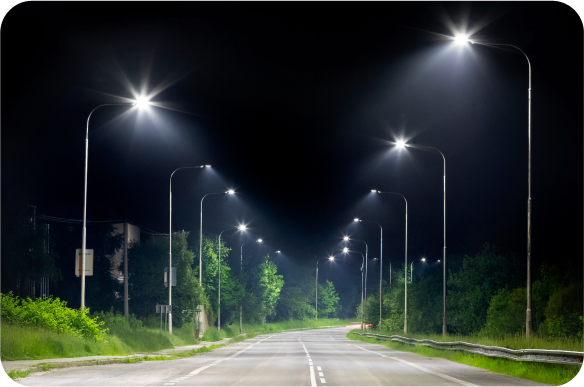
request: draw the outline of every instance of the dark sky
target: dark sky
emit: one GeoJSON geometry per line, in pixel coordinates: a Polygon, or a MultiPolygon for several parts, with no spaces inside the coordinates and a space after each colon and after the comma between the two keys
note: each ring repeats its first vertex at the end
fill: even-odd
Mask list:
{"type": "MultiPolygon", "coordinates": [[[[355,216],[381,223],[384,228],[384,257],[399,265],[403,258],[403,203],[399,197],[372,195],[370,189],[402,192],[409,200],[410,260],[424,255],[438,260],[442,253],[442,160],[438,154],[411,149],[399,153],[385,141],[403,138],[440,149],[447,159],[447,225],[449,253],[474,254],[486,241],[525,256],[527,225],[527,61],[518,51],[477,45],[458,46],[443,36],[466,30],[479,42],[507,43],[519,46],[529,57],[533,66],[532,139],[533,257],[535,264],[582,261],[583,170],[582,23],[576,12],[560,2],[417,3],[116,3],[26,3],[15,6],[2,23],[2,206],[9,205],[19,197],[28,197],[41,214],[76,219],[82,219],[85,122],[90,111],[99,104],[120,102],[132,97],[132,89],[155,94],[151,100],[166,108],[151,107],[146,115],[121,106],[98,109],[90,121],[88,220],[131,219],[159,232],[168,232],[168,179],[174,168],[212,163],[213,170],[179,171],[173,179],[174,207],[173,230],[185,229],[198,236],[199,204],[203,194],[235,188],[237,197],[210,196],[205,199],[205,232],[217,232],[244,222],[269,243],[266,251],[281,249],[289,262],[306,262],[338,252],[340,237],[347,232],[370,243],[370,258],[379,256],[378,229],[374,224],[351,225],[355,216]]],[[[356,261],[336,265],[337,279],[348,270],[357,276],[356,261]]]]}

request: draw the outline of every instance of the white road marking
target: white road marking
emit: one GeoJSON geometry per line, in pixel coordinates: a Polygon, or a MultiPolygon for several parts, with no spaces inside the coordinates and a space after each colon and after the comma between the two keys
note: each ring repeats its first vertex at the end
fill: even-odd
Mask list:
{"type": "Polygon", "coordinates": [[[406,361],[402,359],[391,357],[388,358],[393,359],[402,362],[419,369],[427,373],[433,374],[448,380],[467,386],[477,386],[477,385],[467,382],[463,381],[459,379],[430,370],[418,365],[406,361]]]}
{"type": "Polygon", "coordinates": [[[364,348],[357,345],[353,345],[356,347],[362,350],[370,352],[382,357],[387,357],[387,356],[378,352],[369,350],[364,348]]]}
{"type": "Polygon", "coordinates": [[[324,376],[323,372],[319,372],[319,376],[322,377],[324,376]]]}
{"type": "Polygon", "coordinates": [[[315,376],[314,367],[312,366],[310,366],[310,370],[311,384],[312,387],[317,387],[315,376]]]}
{"type": "Polygon", "coordinates": [[[326,384],[326,380],[324,378],[320,378],[321,383],[326,384]]]}
{"type": "Polygon", "coordinates": [[[317,367],[318,371],[322,371],[322,370],[321,366],[319,366],[317,367]]]}

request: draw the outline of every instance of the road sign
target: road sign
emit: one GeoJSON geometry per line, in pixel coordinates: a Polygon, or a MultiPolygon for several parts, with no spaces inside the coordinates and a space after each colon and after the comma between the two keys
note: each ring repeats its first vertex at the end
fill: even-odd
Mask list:
{"type": "MultiPolygon", "coordinates": [[[[172,277],[171,282],[172,280],[172,286],[176,286],[176,277],[177,279],[176,272],[176,267],[172,267],[172,271],[171,273],[172,277]]],[[[168,267],[165,267],[164,270],[164,286],[167,287],[168,287],[168,267]]]]}
{"type": "Polygon", "coordinates": [[[157,303],[156,308],[156,313],[172,313],[172,305],[158,305],[157,303]]]}
{"type": "MultiPolygon", "coordinates": [[[[93,266],[94,254],[93,249],[86,249],[85,264],[85,276],[93,276],[93,266]]],[[[81,262],[80,258],[82,253],[82,249],[76,249],[75,262],[75,274],[77,277],[81,276],[81,262]]]]}

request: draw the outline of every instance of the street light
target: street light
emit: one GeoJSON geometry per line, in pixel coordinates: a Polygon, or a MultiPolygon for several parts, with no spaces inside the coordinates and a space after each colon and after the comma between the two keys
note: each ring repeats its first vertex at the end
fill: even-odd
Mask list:
{"type": "Polygon", "coordinates": [[[230,190],[223,192],[215,192],[209,193],[203,196],[201,200],[200,211],[200,252],[199,273],[199,281],[202,287],[202,238],[203,206],[203,200],[204,200],[206,196],[216,194],[233,194],[235,193],[231,188],[230,190]]]}
{"type": "Polygon", "coordinates": [[[86,244],[86,221],[87,199],[88,161],[88,140],[89,122],[92,115],[98,108],[105,106],[136,106],[139,108],[143,108],[149,104],[147,100],[143,97],[139,97],[136,101],[129,103],[121,103],[101,104],[94,108],[90,113],[87,119],[86,129],[85,152],[84,182],[84,196],[83,219],[81,259],[81,297],[80,308],[85,309],[85,266],[86,244]]]}
{"type": "Polygon", "coordinates": [[[411,262],[411,268],[410,273],[411,271],[411,277],[410,282],[414,283],[413,282],[413,263],[416,262],[420,261],[425,262],[426,260],[426,258],[421,258],[423,259],[416,260],[411,262]]]}
{"type": "Polygon", "coordinates": [[[218,251],[219,249],[218,256],[218,271],[219,269],[218,278],[219,278],[218,283],[218,330],[220,330],[220,307],[221,285],[221,267],[220,263],[221,259],[221,236],[223,232],[233,230],[243,231],[247,230],[245,225],[241,225],[236,229],[226,229],[220,232],[218,240],[218,251]]]}
{"type": "Polygon", "coordinates": [[[356,222],[366,222],[373,223],[377,224],[380,228],[380,286],[379,284],[380,290],[380,311],[379,326],[379,330],[381,331],[382,309],[382,256],[382,237],[383,233],[382,230],[382,226],[378,223],[374,221],[370,221],[362,220],[358,218],[354,218],[355,223],[356,222]]]}
{"type": "MultiPolygon", "coordinates": [[[[398,140],[395,142],[390,142],[401,148],[409,147],[413,148],[422,149],[422,150],[427,149],[433,150],[437,152],[442,156],[443,160],[443,262],[444,260],[443,269],[443,335],[445,336],[447,333],[446,304],[446,163],[444,154],[439,150],[437,148],[424,146],[412,145],[407,144],[402,140],[398,140]]],[[[406,267],[407,269],[407,262],[406,267]]]]}
{"type": "MultiPolygon", "coordinates": [[[[367,244],[364,240],[352,238],[345,236],[343,238],[344,241],[356,240],[364,243],[366,248],[365,257],[365,274],[364,285],[362,301],[363,308],[364,310],[361,312],[364,314],[366,310],[366,296],[367,278],[368,256],[368,246],[367,244]],[[364,300],[365,302],[364,304],[363,302],[364,300]]],[[[390,282],[391,280],[391,274],[390,275],[390,282]]],[[[390,272],[391,273],[391,269],[390,272]]]]}
{"type": "MultiPolygon", "coordinates": [[[[242,269],[243,263],[243,246],[245,243],[244,241],[241,246],[241,260],[240,273],[240,277],[243,283],[242,269]]],[[[242,332],[242,302],[240,302],[240,335],[242,332]]],[[[254,242],[258,243],[262,243],[263,239],[259,238],[254,242]]]]}
{"type": "MultiPolygon", "coordinates": [[[[465,37],[466,41],[475,44],[479,44],[489,46],[502,46],[511,47],[522,53],[526,58],[528,65],[528,147],[528,176],[527,227],[527,283],[526,290],[527,294],[526,321],[526,337],[529,339],[532,333],[531,304],[531,100],[531,83],[532,73],[531,64],[529,59],[525,52],[515,45],[498,43],[484,43],[472,41],[465,37]]],[[[455,36],[455,41],[460,42],[464,39],[460,36],[455,36]]]]}
{"type": "MultiPolygon", "coordinates": [[[[175,172],[182,169],[201,169],[207,167],[212,167],[209,165],[203,165],[199,166],[185,167],[178,168],[171,173],[170,178],[170,183],[169,197],[170,203],[169,208],[169,280],[168,284],[172,284],[171,278],[172,276],[172,271],[170,268],[172,268],[172,178],[175,172]]],[[[127,317],[129,311],[128,310],[128,295],[127,282],[125,279],[124,288],[124,313],[127,317]]],[[[168,317],[169,331],[172,335],[172,313],[169,313],[168,317]]],[[[169,285],[169,305],[172,305],[171,301],[172,299],[171,285],[169,285]]],[[[127,274],[127,264],[125,261],[124,267],[125,277],[127,274]]],[[[144,101],[140,101],[135,104],[139,106],[144,106],[144,101]]]]}
{"type": "Polygon", "coordinates": [[[282,252],[279,250],[274,253],[279,254],[282,252]]]}
{"type": "MultiPolygon", "coordinates": [[[[404,199],[405,203],[405,266],[407,269],[407,264],[408,260],[407,256],[408,240],[408,204],[405,196],[399,193],[393,192],[383,192],[375,190],[371,190],[371,192],[375,192],[381,194],[388,194],[399,195],[404,199]]],[[[406,270],[405,279],[404,283],[405,283],[405,295],[404,324],[404,333],[407,333],[407,270],[406,270]]],[[[395,144],[402,149],[406,147],[405,141],[399,141],[395,144]]],[[[390,267],[390,285],[391,283],[391,265],[390,267]]]]}
{"type": "MultiPolygon", "coordinates": [[[[364,312],[363,308],[364,304],[363,299],[364,301],[364,271],[366,259],[364,255],[360,253],[362,257],[362,265],[360,269],[362,275],[361,282],[362,293],[361,296],[361,328],[363,331],[363,320],[364,312]]],[[[343,253],[348,254],[349,254],[350,250],[347,247],[343,248],[343,253]]],[[[344,237],[344,240],[347,241],[350,239],[348,237],[344,237]]]]}
{"type": "MultiPolygon", "coordinates": [[[[317,260],[316,265],[316,278],[315,297],[315,322],[317,322],[318,316],[318,263],[324,258],[320,258],[322,259],[317,260]]],[[[329,256],[328,259],[330,261],[334,261],[334,256],[329,256]]]]}

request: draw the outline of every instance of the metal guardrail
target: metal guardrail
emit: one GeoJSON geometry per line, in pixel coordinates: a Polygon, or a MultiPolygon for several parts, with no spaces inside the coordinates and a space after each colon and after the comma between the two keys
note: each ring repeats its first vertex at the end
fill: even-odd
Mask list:
{"type": "Polygon", "coordinates": [[[450,342],[439,342],[427,339],[421,340],[394,335],[390,336],[370,333],[354,333],[366,337],[375,338],[381,340],[400,342],[406,344],[427,346],[437,349],[463,351],[480,354],[485,356],[505,358],[517,361],[523,361],[553,363],[571,365],[583,365],[584,352],[537,349],[528,349],[516,350],[502,347],[490,346],[461,342],[462,341],[450,342]]]}

